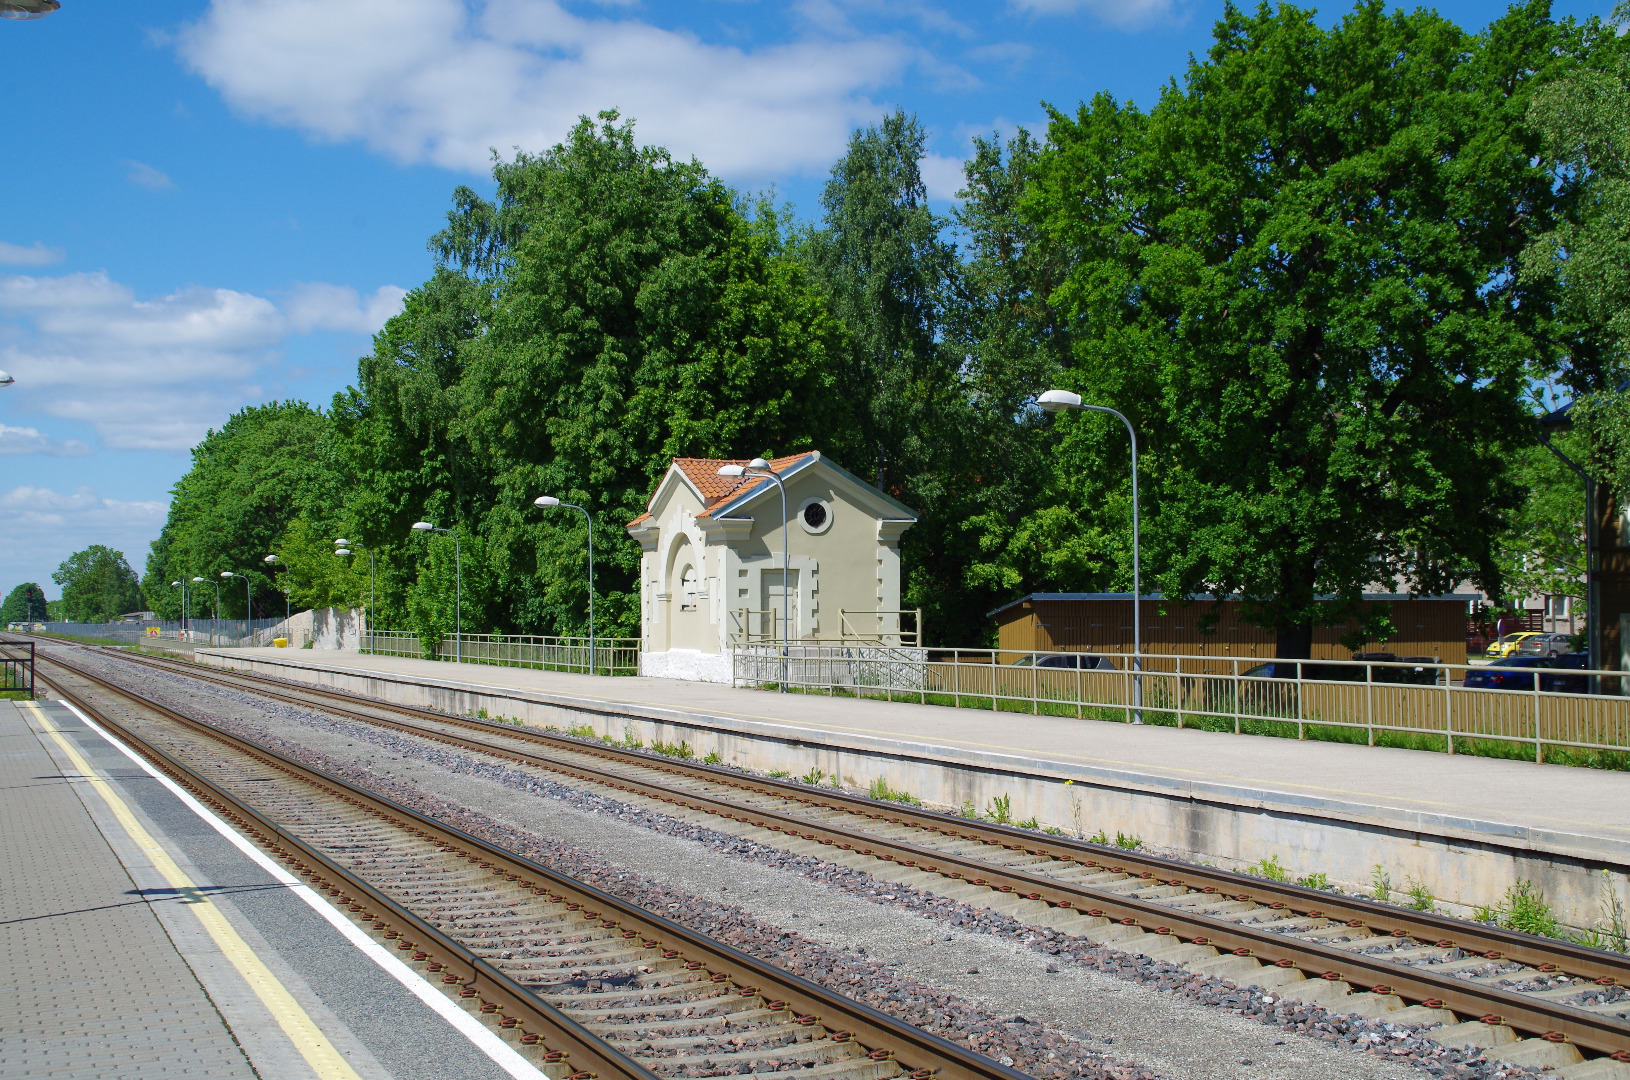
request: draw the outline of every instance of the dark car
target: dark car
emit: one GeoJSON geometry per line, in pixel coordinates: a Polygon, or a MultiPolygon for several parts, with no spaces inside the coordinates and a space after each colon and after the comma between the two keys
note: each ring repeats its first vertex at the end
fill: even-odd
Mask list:
{"type": "Polygon", "coordinates": [[[1557,657],[1568,653],[1571,647],[1572,635],[1559,633],[1541,633],[1525,638],[1518,646],[1513,655],[1528,656],[1540,656],[1557,657]]]}
{"type": "Polygon", "coordinates": [[[1478,688],[1534,691],[1536,687],[1541,691],[1565,693],[1589,693],[1589,678],[1584,675],[1561,674],[1558,669],[1583,669],[1586,663],[1585,654],[1565,654],[1557,657],[1541,656],[1514,656],[1493,662],[1485,667],[1467,672],[1463,684],[1466,688],[1478,688]]]}
{"type": "Polygon", "coordinates": [[[1014,666],[1034,666],[1040,668],[1098,670],[1118,670],[1116,665],[1110,657],[1084,653],[1057,653],[1055,654],[1034,654],[1020,658],[1014,666]]]}
{"type": "Polygon", "coordinates": [[[1272,661],[1251,667],[1240,673],[1243,678],[1296,679],[1300,668],[1300,677],[1305,680],[1316,681],[1364,681],[1364,671],[1363,667],[1319,663],[1303,661],[1272,661]]]}

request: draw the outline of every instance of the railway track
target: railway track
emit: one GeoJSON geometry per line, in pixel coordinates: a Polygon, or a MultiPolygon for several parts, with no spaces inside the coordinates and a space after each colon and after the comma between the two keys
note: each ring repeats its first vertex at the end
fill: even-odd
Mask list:
{"type": "Polygon", "coordinates": [[[341,910],[479,1015],[552,1080],[712,1076],[751,1072],[757,1077],[797,1076],[814,1080],[1025,1080],[1022,1074],[512,852],[253,742],[214,727],[59,658],[45,658],[55,669],[38,680],[84,711],[337,904],[341,910]],[[132,716],[117,721],[97,702],[115,696],[132,716]]]}
{"type": "Polygon", "coordinates": [[[1520,1064],[1551,1065],[1568,1077],[1630,1079],[1630,957],[1427,913],[1102,846],[630,750],[554,733],[385,703],[344,692],[120,652],[123,660],[537,768],[707,820],[716,829],[865,869],[874,875],[1012,914],[1014,918],[1332,1009],[1404,1022],[1445,1024],[1437,1034],[1450,1044],[1486,1046],[1494,1056],[1520,1064]]]}

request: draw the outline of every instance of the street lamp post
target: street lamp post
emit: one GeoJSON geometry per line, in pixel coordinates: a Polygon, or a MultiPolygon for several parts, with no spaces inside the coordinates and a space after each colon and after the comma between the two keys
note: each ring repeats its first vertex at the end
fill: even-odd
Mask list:
{"type": "MultiPolygon", "coordinates": [[[[375,599],[375,554],[373,549],[368,549],[370,561],[370,601],[364,619],[364,634],[371,628],[371,620],[375,599]]],[[[348,557],[353,553],[351,549],[351,542],[344,538],[338,538],[334,541],[335,547],[335,555],[339,557],[348,557]]]]}
{"type": "Polygon", "coordinates": [[[534,500],[534,505],[540,508],[547,509],[559,507],[579,510],[584,516],[588,534],[588,556],[589,578],[588,605],[589,631],[588,674],[596,674],[595,657],[594,591],[594,569],[592,517],[586,509],[580,505],[563,503],[560,499],[552,496],[541,496],[534,500]]]}
{"type": "MultiPolygon", "coordinates": [[[[1131,463],[1133,586],[1134,671],[1142,671],[1138,482],[1137,443],[1135,430],[1126,416],[1113,408],[1083,403],[1080,395],[1067,390],[1048,390],[1037,397],[1037,405],[1047,412],[1081,411],[1094,411],[1112,415],[1120,419],[1129,434],[1131,449],[1131,463]]],[[[1134,723],[1142,724],[1142,689],[1141,676],[1134,677],[1134,723]]]]}
{"type": "Polygon", "coordinates": [[[456,662],[462,662],[461,617],[461,554],[458,534],[452,529],[440,528],[427,521],[415,522],[411,527],[413,531],[436,532],[452,535],[455,541],[455,656],[456,662]]]}
{"type": "Polygon", "coordinates": [[[234,578],[240,578],[245,581],[246,593],[246,630],[251,641],[253,640],[251,583],[249,578],[245,575],[235,573],[228,571],[222,571],[220,577],[224,580],[234,578]]]}
{"type": "Polygon", "coordinates": [[[780,691],[787,692],[791,613],[789,597],[790,562],[790,520],[787,515],[785,486],[763,457],[755,457],[745,466],[738,464],[727,464],[718,468],[718,475],[737,478],[750,477],[768,479],[775,483],[780,492],[782,506],[783,544],[783,590],[781,665],[780,691]]]}
{"type": "Polygon", "coordinates": [[[185,640],[185,636],[187,627],[187,591],[185,578],[172,582],[172,587],[179,587],[182,589],[181,634],[181,640],[185,640]]]}

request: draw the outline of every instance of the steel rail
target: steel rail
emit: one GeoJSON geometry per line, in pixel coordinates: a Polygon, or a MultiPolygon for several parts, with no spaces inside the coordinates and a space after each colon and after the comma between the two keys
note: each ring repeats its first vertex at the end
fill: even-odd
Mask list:
{"type": "MultiPolygon", "coordinates": [[[[1029,1080],[1022,1073],[563,874],[331,774],[303,764],[251,740],[220,730],[52,656],[46,661],[270,767],[302,781],[429,842],[471,851],[481,867],[555,902],[557,896],[578,904],[584,917],[655,949],[668,942],[709,972],[712,982],[732,982],[743,996],[757,995],[797,1014],[799,1024],[821,1026],[841,1041],[855,1041],[877,1061],[893,1060],[914,1080],[1029,1080]]],[[[89,712],[164,771],[254,829],[249,835],[268,848],[278,844],[300,854],[279,855],[290,864],[308,863],[306,876],[332,882],[390,913],[417,936],[434,944],[419,951],[445,954],[451,975],[487,1004],[498,996],[497,1011],[509,1016],[524,1011],[556,1041],[571,1048],[555,1052],[602,1064],[608,1075],[657,1080],[656,1074],[626,1057],[392,899],[133,732],[54,679],[41,678],[61,695],[89,712]]],[[[397,947],[404,950],[419,946],[404,939],[397,947]]],[[[574,1078],[584,1080],[595,1074],[577,1071],[574,1078]]]]}
{"type": "MultiPolygon", "coordinates": [[[[1075,884],[860,831],[733,803],[723,798],[674,789],[564,761],[351,711],[350,717],[475,751],[502,757],[676,805],[1007,892],[1101,918],[1327,978],[1480,1017],[1544,1037],[1564,1037],[1584,1049],[1606,1055],[1630,1053],[1630,1021],[1594,1013],[1333,946],[1249,927],[1086,884],[1075,884]]],[[[790,800],[818,809],[841,810],[896,824],[912,825],[955,837],[1147,879],[1151,885],[1171,885],[1259,903],[1300,916],[1330,919],[1396,938],[1408,938],[1529,965],[1561,968],[1567,974],[1602,982],[1630,984],[1630,958],[1558,941],[1228,872],[988,823],[974,823],[948,814],[763,779],[697,763],[640,754],[566,736],[376,701],[329,688],[272,686],[479,731],[560,746],[571,751],[790,800]]],[[[272,680],[231,671],[232,678],[256,684],[253,692],[311,708],[311,701],[261,688],[272,680]]],[[[234,686],[232,679],[213,678],[186,664],[175,669],[215,685],[234,686]]]]}

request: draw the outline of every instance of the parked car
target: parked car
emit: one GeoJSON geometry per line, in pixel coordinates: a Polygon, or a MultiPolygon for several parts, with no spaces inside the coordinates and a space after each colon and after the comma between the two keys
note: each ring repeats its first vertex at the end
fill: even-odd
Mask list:
{"type": "Polygon", "coordinates": [[[1501,659],[1515,654],[1523,645],[1529,639],[1547,636],[1537,632],[1521,632],[1507,635],[1488,645],[1484,654],[1491,659],[1501,659]]]}
{"type": "Polygon", "coordinates": [[[1040,668],[1098,670],[1119,670],[1110,657],[1084,653],[1063,653],[1043,654],[1037,653],[1022,657],[1013,665],[1018,667],[1033,666],[1040,668]]]}
{"type": "Polygon", "coordinates": [[[1515,651],[1515,655],[1532,656],[1559,656],[1571,651],[1571,635],[1559,633],[1540,633],[1525,636],[1515,651]]]}
{"type": "Polygon", "coordinates": [[[1589,676],[1560,673],[1559,669],[1585,669],[1587,661],[1586,654],[1566,654],[1561,656],[1512,656],[1467,672],[1463,684],[1466,688],[1478,688],[1534,691],[1537,687],[1540,691],[1565,693],[1589,693],[1589,676]]]}

